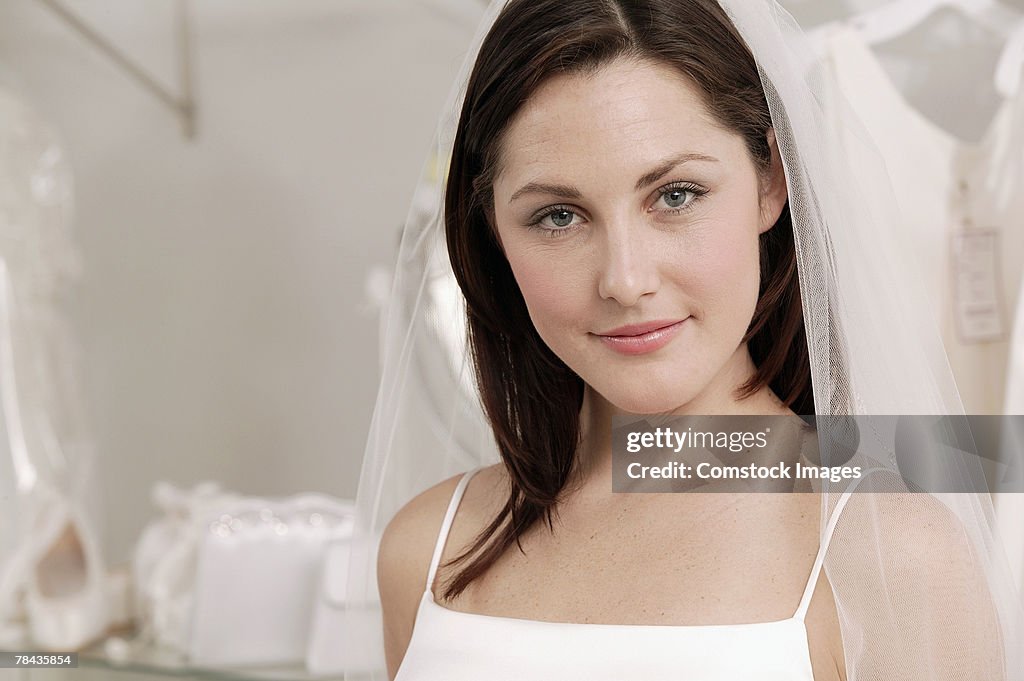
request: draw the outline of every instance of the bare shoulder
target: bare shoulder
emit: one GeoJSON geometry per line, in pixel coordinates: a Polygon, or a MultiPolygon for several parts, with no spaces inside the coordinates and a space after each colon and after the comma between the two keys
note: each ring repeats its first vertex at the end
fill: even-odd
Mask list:
{"type": "MultiPolygon", "coordinates": [[[[393,678],[408,646],[420,601],[425,589],[432,555],[448,505],[463,474],[458,474],[433,485],[408,501],[389,521],[382,534],[377,557],[377,577],[384,625],[385,647],[389,676],[393,678]]],[[[475,525],[493,502],[492,491],[500,482],[502,465],[498,464],[480,470],[467,487],[443,555],[449,556],[454,545],[459,546],[466,528],[475,525]]]]}
{"type": "Polygon", "coordinates": [[[423,589],[435,540],[447,506],[461,475],[456,475],[440,482],[418,494],[405,504],[389,521],[382,534],[377,560],[378,578],[382,598],[416,591],[416,601],[423,589]],[[414,579],[422,575],[422,581],[414,579]]]}
{"type": "MultiPolygon", "coordinates": [[[[859,526],[857,534],[869,549],[876,547],[870,559],[867,554],[861,554],[875,570],[879,569],[879,556],[888,556],[883,566],[893,578],[890,582],[901,583],[909,590],[927,587],[932,594],[957,599],[966,592],[964,588],[968,584],[980,587],[985,580],[985,554],[970,535],[975,518],[968,517],[967,521],[939,498],[929,493],[906,491],[852,496],[860,497],[855,508],[860,517],[854,518],[859,526]]],[[[888,583],[888,589],[894,589],[893,583],[888,583]]]]}
{"type": "Polygon", "coordinates": [[[838,521],[830,552],[833,566],[842,566],[841,573],[853,577],[840,584],[837,594],[842,605],[857,611],[865,646],[905,646],[901,650],[921,651],[920,664],[929,664],[947,651],[959,650],[956,664],[979,672],[977,678],[997,678],[1002,661],[998,604],[1011,597],[1009,585],[988,575],[986,551],[971,537],[977,524],[967,511],[967,520],[936,495],[904,491],[854,493],[838,521]],[[918,636],[911,645],[910,635],[918,636]]]}
{"type": "Polygon", "coordinates": [[[970,548],[965,526],[957,514],[938,498],[928,493],[907,491],[901,477],[892,471],[884,475],[875,475],[863,490],[852,494],[837,523],[836,533],[862,542],[869,541],[883,549],[891,549],[894,555],[917,560],[905,562],[909,569],[931,559],[947,563],[953,553],[964,560],[968,558],[970,548]]]}
{"type": "MultiPolygon", "coordinates": [[[[378,577],[382,591],[387,586],[390,593],[410,592],[417,602],[425,587],[429,565],[444,516],[458,484],[464,474],[457,474],[438,483],[418,494],[403,506],[388,523],[383,533],[378,554],[378,577]]],[[[480,529],[479,522],[496,510],[496,493],[505,487],[505,473],[501,463],[480,469],[465,490],[444,554],[445,558],[452,552],[452,548],[464,543],[458,540],[468,532],[480,529]]]]}

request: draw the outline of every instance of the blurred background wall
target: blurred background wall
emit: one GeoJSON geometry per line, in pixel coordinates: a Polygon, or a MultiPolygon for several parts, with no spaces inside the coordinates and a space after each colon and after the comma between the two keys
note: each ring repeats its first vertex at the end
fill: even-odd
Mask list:
{"type": "MultiPolygon", "coordinates": [[[[277,495],[312,489],[354,497],[377,381],[377,315],[367,301],[365,281],[372,265],[389,265],[434,127],[480,10],[474,3],[416,2],[408,0],[207,0],[191,2],[199,134],[188,142],[171,112],[35,0],[6,0],[0,4],[0,83],[21,93],[59,132],[74,171],[76,206],[74,228],[86,269],[72,312],[83,353],[85,391],[99,449],[100,476],[105,488],[106,544],[112,561],[126,560],[133,540],[154,511],[148,495],[156,479],[187,485],[210,478],[243,493],[277,495]]],[[[167,85],[178,82],[171,1],[71,0],[66,4],[167,85]]]]}

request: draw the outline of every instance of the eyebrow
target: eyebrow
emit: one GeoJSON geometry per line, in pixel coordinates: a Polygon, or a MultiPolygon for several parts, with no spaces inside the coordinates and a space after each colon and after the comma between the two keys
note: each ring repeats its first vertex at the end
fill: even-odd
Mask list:
{"type": "MultiPolygon", "coordinates": [[[[718,163],[718,159],[704,154],[694,153],[686,153],[665,160],[649,172],[645,174],[636,182],[635,188],[637,192],[652,183],[657,181],[681,164],[693,161],[700,161],[718,163]]],[[[575,187],[570,185],[554,184],[538,182],[530,182],[514,192],[509,202],[512,203],[525,194],[536,193],[548,194],[570,199],[582,199],[582,193],[575,187]]]]}

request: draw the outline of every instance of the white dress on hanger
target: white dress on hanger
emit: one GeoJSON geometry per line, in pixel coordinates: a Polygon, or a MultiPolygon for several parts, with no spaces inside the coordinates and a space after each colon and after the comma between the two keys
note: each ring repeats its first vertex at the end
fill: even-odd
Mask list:
{"type": "MultiPolygon", "coordinates": [[[[1018,306],[1024,263],[1024,109],[1024,91],[1003,102],[978,143],[968,143],[933,122],[908,102],[864,39],[852,27],[840,26],[827,33],[821,45],[843,96],[858,115],[884,158],[905,224],[905,237],[926,289],[934,293],[934,309],[966,412],[977,414],[1002,414],[1014,314],[1018,306]],[[954,243],[960,243],[964,256],[954,256],[954,243]],[[975,287],[966,295],[956,291],[968,286],[975,287]],[[964,217],[970,220],[971,229],[964,231],[964,217]]],[[[939,92],[938,96],[951,105],[956,94],[939,92]]]]}
{"type": "MultiPolygon", "coordinates": [[[[948,356],[967,414],[1024,413],[1024,314],[1024,278],[1024,112],[1024,87],[1018,89],[1014,98],[1002,101],[978,142],[967,142],[925,116],[908,101],[862,36],[850,26],[836,26],[823,35],[820,48],[844,99],[854,110],[882,153],[904,221],[908,266],[917,268],[927,291],[934,292],[934,308],[948,356]],[[967,244],[958,257],[953,244],[967,244]],[[966,296],[957,287],[975,286],[966,296]],[[981,311],[971,318],[971,305],[981,311]]],[[[1024,493],[993,493],[997,530],[1020,593],[1024,594],[1024,493]]],[[[957,93],[937,91],[933,99],[955,107],[957,93]]],[[[938,80],[936,86],[955,90],[955,86],[938,80]]],[[[940,117],[949,123],[956,118],[947,111],[940,117]]]]}

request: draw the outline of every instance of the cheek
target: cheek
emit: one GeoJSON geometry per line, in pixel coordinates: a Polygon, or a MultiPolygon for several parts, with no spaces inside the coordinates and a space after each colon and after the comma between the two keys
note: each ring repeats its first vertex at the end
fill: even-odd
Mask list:
{"type": "Polygon", "coordinates": [[[559,265],[560,259],[552,252],[546,252],[544,248],[517,248],[515,244],[510,244],[506,251],[507,258],[535,326],[542,337],[550,343],[553,339],[547,331],[572,324],[572,320],[580,315],[580,307],[586,304],[585,278],[580,267],[566,267],[563,259],[559,265]]]}
{"type": "Polygon", "coordinates": [[[723,232],[703,258],[703,266],[712,285],[725,290],[742,283],[750,284],[758,282],[759,254],[757,236],[748,232],[723,232]]]}
{"type": "Polygon", "coordinates": [[[692,279],[697,282],[702,290],[697,302],[710,317],[717,317],[720,322],[728,321],[729,326],[746,328],[756,305],[760,282],[759,261],[759,244],[757,228],[758,207],[739,204],[742,209],[729,211],[719,215],[701,246],[699,255],[693,259],[691,266],[696,267],[692,279]]]}

